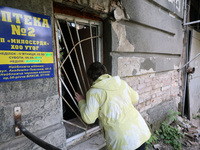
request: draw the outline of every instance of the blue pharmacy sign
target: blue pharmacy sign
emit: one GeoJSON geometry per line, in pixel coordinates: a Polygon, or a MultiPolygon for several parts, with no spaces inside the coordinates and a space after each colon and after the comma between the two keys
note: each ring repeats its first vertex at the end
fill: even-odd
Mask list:
{"type": "Polygon", "coordinates": [[[29,12],[12,8],[0,6],[0,82],[11,81],[23,80],[43,78],[54,77],[53,60],[52,38],[51,27],[51,23],[50,16],[43,15],[29,12]]]}

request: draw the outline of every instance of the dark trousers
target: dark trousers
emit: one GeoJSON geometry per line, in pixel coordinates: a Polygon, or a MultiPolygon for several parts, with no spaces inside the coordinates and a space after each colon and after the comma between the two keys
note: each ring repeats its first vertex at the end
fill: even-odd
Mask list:
{"type": "Polygon", "coordinates": [[[135,150],[145,150],[145,143],[143,144],[138,148],[135,150]]]}

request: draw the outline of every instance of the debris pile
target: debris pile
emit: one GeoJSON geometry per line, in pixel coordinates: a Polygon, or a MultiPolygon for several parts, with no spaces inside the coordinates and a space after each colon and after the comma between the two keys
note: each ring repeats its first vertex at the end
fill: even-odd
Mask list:
{"type": "Polygon", "coordinates": [[[200,127],[195,125],[190,121],[186,119],[181,118],[183,117],[178,116],[177,119],[178,119],[178,123],[177,126],[180,131],[184,134],[184,136],[181,142],[183,146],[188,147],[195,146],[199,146],[200,144],[200,127]]]}
{"type": "MultiPolygon", "coordinates": [[[[178,129],[183,135],[183,136],[180,142],[181,142],[182,147],[181,150],[200,150],[200,119],[199,119],[197,124],[192,123],[192,121],[188,120],[188,119],[177,116],[177,119],[175,120],[169,120],[167,121],[168,126],[172,126],[178,129]]],[[[161,140],[157,140],[160,142],[153,144],[153,149],[160,150],[173,150],[174,148],[172,146],[165,144],[165,142],[161,140]]]]}

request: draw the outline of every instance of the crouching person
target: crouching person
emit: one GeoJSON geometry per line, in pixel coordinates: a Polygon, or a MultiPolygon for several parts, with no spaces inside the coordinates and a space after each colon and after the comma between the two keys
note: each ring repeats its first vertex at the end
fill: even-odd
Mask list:
{"type": "Polygon", "coordinates": [[[104,131],[104,135],[106,142],[108,150],[145,150],[145,142],[150,138],[151,134],[149,128],[140,114],[134,107],[133,104],[137,103],[139,98],[137,92],[132,89],[126,82],[122,80],[117,76],[114,77],[107,74],[107,70],[105,66],[98,62],[96,62],[91,64],[87,71],[88,77],[93,83],[86,95],[86,98],[76,92],[75,95],[75,99],[77,100],[80,110],[82,119],[89,124],[93,124],[98,117],[102,125],[104,131]]]}

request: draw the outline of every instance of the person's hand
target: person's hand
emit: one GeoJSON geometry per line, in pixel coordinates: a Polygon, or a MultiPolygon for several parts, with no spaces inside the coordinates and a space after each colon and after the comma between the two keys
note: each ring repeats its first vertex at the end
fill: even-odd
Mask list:
{"type": "Polygon", "coordinates": [[[81,99],[82,100],[86,98],[85,97],[76,92],[75,93],[75,98],[78,103],[81,99]]]}

